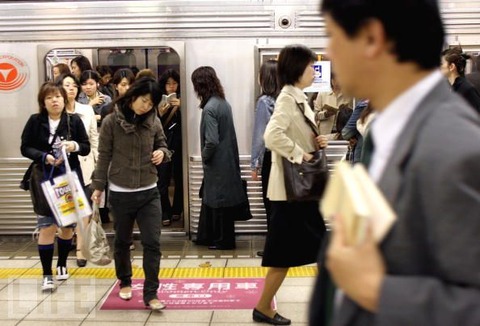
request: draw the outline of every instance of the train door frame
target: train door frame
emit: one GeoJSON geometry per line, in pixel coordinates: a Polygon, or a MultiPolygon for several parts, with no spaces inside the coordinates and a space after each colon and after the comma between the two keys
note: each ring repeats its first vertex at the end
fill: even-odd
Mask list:
{"type": "MultiPolygon", "coordinates": [[[[178,55],[180,59],[179,69],[180,77],[180,86],[182,90],[182,102],[188,103],[187,85],[186,64],[187,61],[184,41],[174,41],[150,40],[138,40],[133,41],[117,40],[108,40],[107,42],[95,41],[75,41],[75,43],[69,42],[43,42],[37,45],[38,85],[47,80],[46,63],[47,54],[54,50],[67,49],[76,49],[80,50],[85,49],[126,48],[149,48],[168,47],[174,50],[178,55]]],[[[167,230],[163,229],[162,233],[174,236],[187,236],[190,232],[190,220],[189,203],[190,193],[188,180],[189,180],[188,138],[188,120],[185,113],[182,117],[182,154],[184,158],[182,167],[183,171],[184,204],[183,213],[184,213],[182,230],[167,230]]]]}

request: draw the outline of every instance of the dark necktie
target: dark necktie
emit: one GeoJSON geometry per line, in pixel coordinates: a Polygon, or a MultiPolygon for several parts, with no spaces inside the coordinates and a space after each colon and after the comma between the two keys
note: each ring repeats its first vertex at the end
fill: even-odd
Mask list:
{"type": "Polygon", "coordinates": [[[361,158],[361,162],[368,168],[371,162],[372,155],[374,150],[374,145],[373,138],[371,134],[371,130],[369,130],[365,136],[364,139],[362,149],[361,158]]]}

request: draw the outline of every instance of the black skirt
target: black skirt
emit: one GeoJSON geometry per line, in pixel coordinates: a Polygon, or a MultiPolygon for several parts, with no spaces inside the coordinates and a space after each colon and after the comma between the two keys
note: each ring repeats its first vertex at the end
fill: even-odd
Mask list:
{"type": "Polygon", "coordinates": [[[232,207],[212,208],[202,203],[196,241],[196,245],[216,246],[219,248],[228,250],[235,249],[235,228],[232,207]]]}
{"type": "Polygon", "coordinates": [[[266,240],[262,265],[266,267],[291,267],[304,265],[316,262],[321,243],[326,232],[326,228],[318,207],[318,201],[299,202],[271,201],[271,218],[266,240]]]}

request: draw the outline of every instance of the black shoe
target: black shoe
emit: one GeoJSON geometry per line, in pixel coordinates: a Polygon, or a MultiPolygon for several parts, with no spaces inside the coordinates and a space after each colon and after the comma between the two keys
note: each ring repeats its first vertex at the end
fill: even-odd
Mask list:
{"type": "Polygon", "coordinates": [[[263,257],[264,253],[264,251],[257,251],[256,255],[262,257],[263,257]]]}
{"type": "Polygon", "coordinates": [[[265,315],[256,309],[255,310],[254,308],[252,317],[255,322],[260,322],[269,324],[274,325],[291,325],[291,320],[284,317],[277,313],[275,314],[273,318],[271,318],[265,315]]]}
{"type": "Polygon", "coordinates": [[[85,259],[77,259],[76,262],[78,267],[85,267],[87,263],[87,260],[85,259]]]}

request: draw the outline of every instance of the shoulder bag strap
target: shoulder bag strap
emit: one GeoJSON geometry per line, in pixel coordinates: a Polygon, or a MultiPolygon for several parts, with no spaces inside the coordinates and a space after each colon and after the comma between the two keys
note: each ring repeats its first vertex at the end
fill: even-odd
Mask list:
{"type": "Polygon", "coordinates": [[[175,113],[178,109],[178,106],[174,106],[176,107],[173,107],[169,115],[165,121],[164,126],[167,127],[169,122],[171,121],[175,113]]]}
{"type": "Polygon", "coordinates": [[[304,116],[306,122],[310,127],[316,136],[319,136],[319,133],[316,127],[305,115],[305,113],[303,105],[300,105],[300,103],[297,103],[297,106],[300,110],[304,116]]]}

